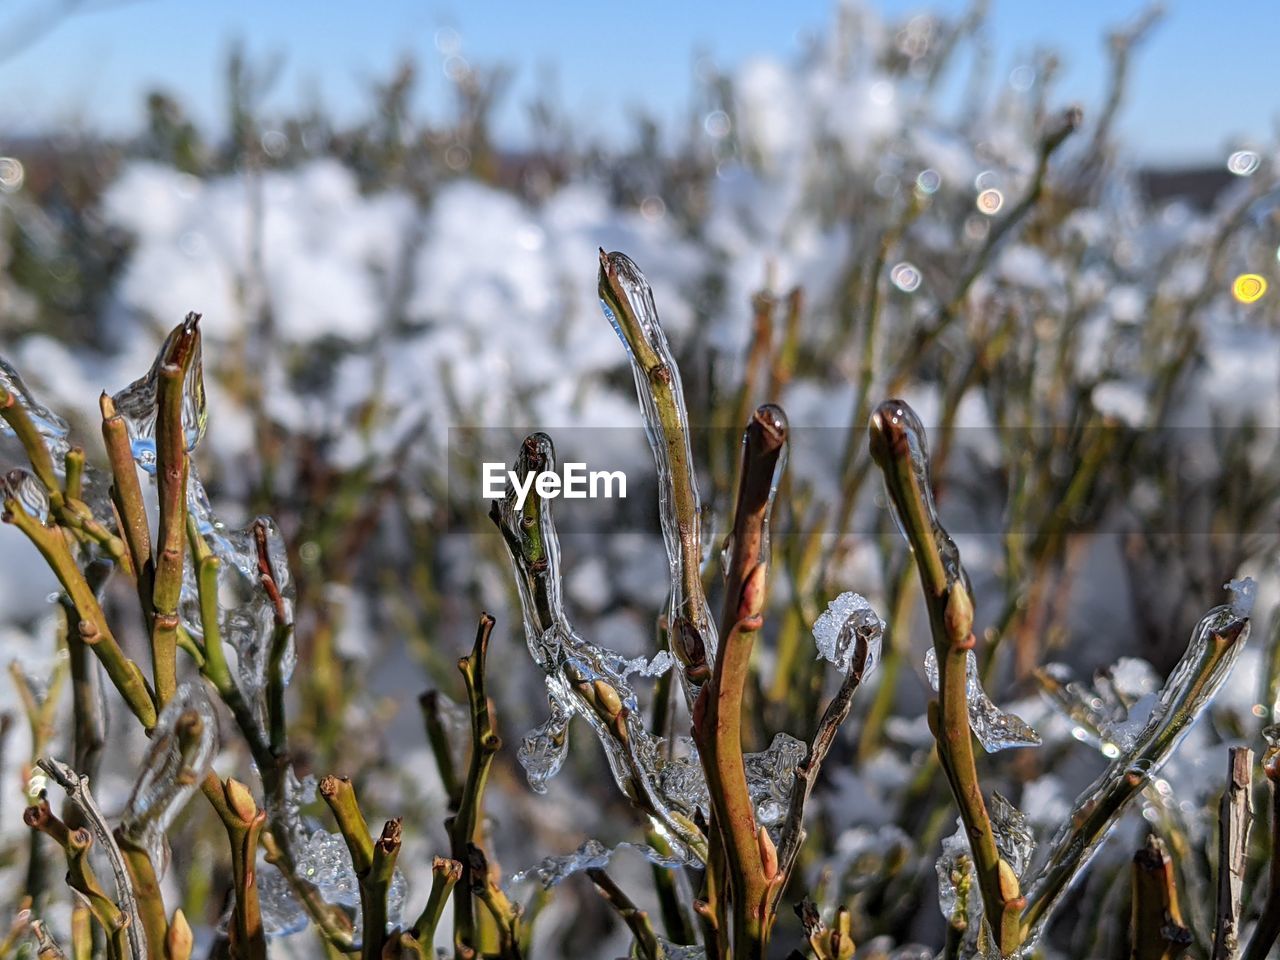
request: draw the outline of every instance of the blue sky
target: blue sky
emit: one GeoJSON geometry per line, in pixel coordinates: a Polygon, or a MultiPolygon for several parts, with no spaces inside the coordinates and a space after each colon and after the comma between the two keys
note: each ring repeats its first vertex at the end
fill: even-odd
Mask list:
{"type": "MultiPolygon", "coordinates": [[[[695,50],[727,68],[757,53],[787,58],[798,52],[800,35],[825,29],[831,18],[829,0],[586,2],[466,0],[383,0],[353,6],[294,0],[89,0],[89,4],[0,61],[0,130],[29,132],[74,122],[115,132],[137,128],[144,92],[160,85],[179,95],[201,122],[212,127],[222,120],[224,55],[233,37],[245,38],[253,55],[282,54],[284,67],[269,101],[280,105],[316,97],[340,117],[357,117],[367,88],[405,54],[417,54],[427,66],[422,107],[439,110],[445,86],[435,41],[440,28],[457,30],[466,59],[479,64],[508,63],[517,73],[498,121],[501,134],[517,140],[524,128],[523,108],[549,67],[571,115],[604,135],[625,131],[630,108],[641,104],[662,118],[678,118],[689,91],[695,50]]],[[[1139,54],[1121,131],[1139,157],[1171,164],[1217,160],[1243,140],[1268,141],[1280,125],[1280,5],[1273,0],[1170,0],[1167,18],[1139,54]]],[[[1142,0],[992,0],[991,35],[997,74],[1003,76],[1039,46],[1054,46],[1065,61],[1059,89],[1062,99],[1097,103],[1107,71],[1103,37],[1109,26],[1128,21],[1147,4],[1142,0]]],[[[924,10],[959,13],[967,0],[867,0],[892,18],[924,10]]],[[[24,0],[0,6],[0,47],[34,12],[57,3],[24,0]]]]}

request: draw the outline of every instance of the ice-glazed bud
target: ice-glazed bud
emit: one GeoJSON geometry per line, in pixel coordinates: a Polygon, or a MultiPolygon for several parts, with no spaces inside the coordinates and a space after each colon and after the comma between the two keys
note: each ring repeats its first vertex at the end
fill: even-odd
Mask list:
{"type": "Polygon", "coordinates": [[[972,590],[961,562],[958,549],[940,522],[932,490],[931,468],[925,430],[914,410],[904,400],[892,399],[880,404],[871,415],[869,426],[869,444],[872,457],[883,473],[887,494],[898,526],[922,565],[922,572],[930,582],[930,588],[941,592],[960,582],[972,601],[972,590]]]}
{"type": "Polygon", "coordinates": [[[206,401],[203,380],[199,325],[200,315],[193,313],[172,330],[161,347],[151,368],[146,375],[113,395],[112,400],[128,431],[135,461],[148,473],[154,474],[157,460],[156,445],[159,382],[162,369],[167,365],[175,365],[187,371],[183,381],[182,418],[184,439],[187,451],[192,451],[203,436],[207,420],[206,401]]]}
{"type": "Polygon", "coordinates": [[[855,663],[855,653],[865,645],[866,652],[861,668],[864,681],[872,673],[879,661],[885,624],[865,597],[853,592],[845,592],[830,602],[825,610],[813,624],[813,633],[820,657],[834,665],[842,673],[848,673],[855,663]]]}
{"type": "Polygon", "coordinates": [[[218,750],[217,714],[200,683],[187,683],[180,686],[158,717],[143,770],[134,787],[123,815],[119,829],[123,838],[137,845],[148,854],[157,873],[162,875],[168,863],[166,831],[211,769],[218,750]]]}
{"type": "MultiPolygon", "coordinates": [[[[15,403],[25,411],[36,431],[40,435],[49,451],[56,468],[60,468],[62,460],[70,446],[69,439],[70,428],[65,420],[37,401],[15,369],[4,359],[0,357],[0,406],[15,403]]],[[[16,433],[6,420],[0,417],[0,436],[13,437],[16,433]]]]}
{"type": "MultiPolygon", "coordinates": [[[[990,753],[1012,748],[1039,746],[1042,742],[1039,734],[1019,716],[1002,711],[990,699],[982,687],[975,654],[971,649],[966,654],[966,688],[970,727],[986,752],[990,753]]],[[[933,690],[939,691],[939,675],[936,651],[931,647],[926,651],[925,662],[926,675],[933,690]]]]}
{"type": "Polygon", "coordinates": [[[42,525],[48,522],[50,507],[48,494],[43,484],[31,473],[22,469],[13,469],[0,482],[0,499],[15,501],[18,507],[42,525]]]}

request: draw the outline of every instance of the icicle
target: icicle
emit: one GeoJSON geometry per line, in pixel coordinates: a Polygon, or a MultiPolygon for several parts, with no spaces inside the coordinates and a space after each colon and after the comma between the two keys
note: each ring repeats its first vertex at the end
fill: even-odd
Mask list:
{"type": "MultiPolygon", "coordinates": [[[[1018,715],[1003,712],[990,700],[981,684],[975,654],[971,649],[966,656],[966,688],[970,724],[971,728],[986,752],[992,753],[1011,748],[1039,746],[1042,742],[1039,734],[1018,715]]],[[[925,671],[930,684],[935,692],[939,690],[939,674],[935,649],[930,646],[925,655],[925,671]]]]}
{"type": "MultiPolygon", "coordinates": [[[[37,432],[44,441],[53,461],[55,470],[62,473],[64,457],[70,448],[69,435],[69,423],[36,400],[15,369],[4,359],[0,357],[0,388],[12,396],[17,404],[25,410],[37,432]]],[[[11,437],[17,436],[6,420],[0,419],[0,436],[11,437]]]]}
{"type": "Polygon", "coordinates": [[[163,876],[169,861],[166,831],[211,769],[218,750],[217,714],[200,683],[183,683],[159,715],[142,773],[136,782],[119,826],[123,838],[138,845],[147,853],[158,876],[163,876]]]}
{"type": "Polygon", "coordinates": [[[525,735],[517,752],[517,758],[524,770],[531,789],[540,794],[546,793],[546,782],[559,772],[567,755],[568,747],[568,727],[572,714],[566,711],[561,701],[554,697],[550,699],[551,715],[546,721],[525,735]]]}
{"type": "Polygon", "coordinates": [[[850,670],[859,635],[864,637],[868,644],[868,655],[863,671],[863,680],[869,677],[880,659],[883,632],[886,626],[865,597],[853,592],[844,592],[829,603],[826,610],[815,621],[812,628],[820,658],[832,663],[843,675],[850,670]]]}
{"type": "Polygon", "coordinates": [[[42,524],[47,524],[50,510],[50,503],[47,492],[44,487],[34,475],[21,468],[9,471],[0,482],[0,498],[15,500],[21,509],[42,524]]]}
{"type": "Polygon", "coordinates": [[[1032,944],[1057,901],[1090,862],[1130,801],[1154,778],[1226,681],[1248,638],[1251,625],[1240,598],[1249,596],[1253,582],[1247,579],[1231,585],[1231,602],[1211,609],[1196,626],[1184,654],[1163,685],[1146,722],[1129,745],[1076,801],[1070,816],[1052,840],[1046,862],[1026,895],[1034,924],[1028,943],[1032,944]]]}
{"type": "MultiPolygon", "coordinates": [[[[602,295],[600,307],[626,347],[658,476],[660,520],[669,563],[671,584],[667,615],[669,624],[686,623],[697,636],[708,663],[714,662],[717,640],[716,627],[708,614],[698,569],[687,570],[681,535],[701,544],[701,505],[689,436],[689,424],[679,369],[660,322],[649,282],[631,259],[620,252],[605,254],[601,251],[601,288],[621,291],[628,309],[620,316],[602,295]],[[684,531],[676,501],[682,495],[686,498],[688,518],[684,531]],[[661,399],[655,393],[655,381],[661,384],[661,399]]],[[[688,642],[674,626],[671,635],[673,643],[688,642]]],[[[699,682],[686,679],[686,692],[692,694],[699,682]]]]}

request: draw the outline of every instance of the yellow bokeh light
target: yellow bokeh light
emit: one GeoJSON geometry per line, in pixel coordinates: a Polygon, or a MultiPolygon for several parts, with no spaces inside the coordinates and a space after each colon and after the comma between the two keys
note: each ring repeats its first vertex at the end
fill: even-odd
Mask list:
{"type": "Polygon", "coordinates": [[[1248,304],[1258,301],[1266,292],[1268,285],[1266,280],[1263,276],[1256,274],[1243,274],[1236,277],[1232,286],[1232,294],[1237,301],[1248,304]]]}

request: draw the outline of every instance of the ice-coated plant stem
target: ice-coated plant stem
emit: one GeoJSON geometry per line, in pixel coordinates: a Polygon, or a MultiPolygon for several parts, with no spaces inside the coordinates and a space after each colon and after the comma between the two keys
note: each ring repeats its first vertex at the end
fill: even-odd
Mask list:
{"type": "Polygon", "coordinates": [[[184,387],[189,369],[199,349],[199,331],[197,322],[190,319],[171,334],[159,373],[157,393],[156,448],[159,508],[153,591],[151,634],[154,682],[158,708],[162,708],[176,690],[176,656],[179,625],[178,606],[181,593],[185,556],[187,485],[190,466],[183,421],[184,387]]]}
{"type": "Polygon", "coordinates": [[[1077,800],[1067,824],[1055,835],[1046,858],[1028,892],[1022,923],[1027,936],[1036,931],[1056,902],[1084,868],[1129,802],[1141,793],[1223,683],[1250,632],[1248,611],[1234,602],[1211,609],[1194,629],[1188,648],[1161,690],[1158,706],[1130,749],[1120,755],[1077,800]]]}
{"type": "Polygon", "coordinates": [[[1245,880],[1249,849],[1249,836],[1253,817],[1252,792],[1254,752],[1246,747],[1236,747],[1229,750],[1228,781],[1219,806],[1219,838],[1216,918],[1212,960],[1235,960],[1239,955],[1239,939],[1245,880]]]}
{"type": "Polygon", "coordinates": [[[789,802],[787,818],[783,826],[778,851],[778,858],[781,881],[775,886],[774,907],[776,911],[777,900],[785,890],[796,865],[801,847],[805,839],[804,814],[806,805],[822,765],[841,726],[849,716],[854,695],[861,684],[869,661],[870,649],[869,636],[856,628],[851,618],[841,626],[837,647],[851,645],[854,651],[849,668],[836,694],[826,707],[805,759],[797,768],[789,802]]]}
{"type": "Polygon", "coordinates": [[[443,914],[444,908],[454,888],[462,877],[463,865],[458,861],[435,856],[432,863],[432,882],[426,905],[413,926],[412,937],[430,954],[436,929],[443,914]]]}
{"type": "Polygon", "coordinates": [[[266,940],[262,924],[256,877],[256,858],[259,840],[267,817],[266,812],[259,809],[247,787],[233,779],[222,781],[212,772],[202,782],[203,791],[223,823],[230,843],[235,901],[228,930],[231,960],[267,960],[266,940]]]}
{"type": "Polygon", "coordinates": [[[639,908],[602,868],[590,868],[586,872],[598,891],[607,903],[616,911],[633,935],[636,955],[642,960],[662,960],[663,954],[653,927],[647,913],[639,908]]]}
{"type": "Polygon", "coordinates": [[[749,678],[751,652],[756,634],[763,624],[769,559],[769,519],[780,467],[784,463],[788,428],[785,416],[779,407],[767,403],[757,409],[745,433],[739,488],[730,543],[721,626],[722,638],[710,680],[700,693],[693,714],[694,733],[706,777],[714,823],[712,842],[722,844],[733,917],[733,955],[745,958],[764,957],[771,925],[773,889],[780,880],[776,847],[765,829],[757,824],[748,785],[743,754],[742,727],[743,698],[749,678]]]}
{"type": "Polygon", "coordinates": [[[686,681],[696,688],[710,676],[709,660],[716,647],[715,627],[707,613],[707,603],[701,578],[702,548],[700,498],[692,458],[688,419],[680,374],[659,321],[649,284],[637,266],[625,254],[600,250],[599,295],[611,322],[627,347],[658,471],[663,534],[673,574],[672,594],[668,610],[672,650],[682,665],[686,681]]]}
{"type": "Polygon", "coordinates": [[[148,730],[156,723],[157,710],[146,681],[137,664],[127,658],[113,636],[98,600],[72,555],[65,535],[59,527],[46,525],[30,514],[13,497],[4,500],[4,520],[13,524],[25,534],[41,554],[70,598],[78,616],[80,637],[96,654],[110,678],[131,710],[148,730]]]}
{"type": "Polygon", "coordinates": [[[968,656],[974,647],[972,598],[956,547],[939,523],[933,507],[925,436],[917,416],[903,400],[884,401],[870,417],[870,452],[885,477],[886,489],[916,562],[928,611],[939,673],[938,699],[929,704],[929,724],[936,740],[937,752],[968,835],[987,920],[1001,955],[1008,955],[1022,942],[1019,914],[1024,904],[1016,872],[1000,855],[976,769],[969,719],[967,684],[968,656]]]}
{"type": "Polygon", "coordinates": [[[1133,859],[1132,934],[1131,960],[1172,960],[1182,954],[1193,941],[1190,932],[1184,925],[1178,900],[1173,863],[1162,841],[1150,834],[1145,846],[1136,852],[1133,859]]]}
{"type": "Polygon", "coordinates": [[[1280,741],[1275,740],[1276,727],[1268,729],[1269,746],[1263,757],[1263,769],[1268,781],[1271,802],[1270,821],[1270,857],[1268,873],[1269,887],[1259,920],[1255,927],[1243,956],[1243,960],[1266,960],[1280,933],[1280,741]]]}
{"type": "Polygon", "coordinates": [[[327,776],[319,784],[319,793],[333,813],[348,849],[359,885],[363,927],[363,939],[361,954],[363,960],[379,960],[383,955],[388,914],[387,897],[401,844],[401,820],[388,820],[376,842],[371,835],[350,779],[327,776]]]}
{"type": "Polygon", "coordinates": [[[483,796],[492,761],[503,744],[493,725],[486,692],[485,675],[489,640],[496,620],[488,614],[482,612],[471,654],[458,660],[458,668],[462,675],[466,688],[472,738],[470,758],[458,809],[447,823],[453,859],[462,864],[462,893],[454,897],[454,934],[455,950],[461,959],[480,949],[474,895],[477,887],[487,886],[490,878],[474,876],[475,859],[469,853],[480,839],[483,815],[483,796]]]}
{"type": "Polygon", "coordinates": [[[150,621],[153,611],[154,568],[150,528],[137,469],[124,417],[119,413],[111,396],[104,391],[100,397],[100,409],[102,416],[102,433],[112,475],[111,495],[117,514],[119,527],[126,543],[135,577],[139,600],[145,617],[150,621]]]}
{"type": "MultiPolygon", "coordinates": [[[[93,842],[92,834],[86,829],[71,829],[53,813],[46,799],[42,798],[38,803],[26,809],[24,819],[26,825],[50,837],[65,850],[68,865],[67,882],[82,898],[92,916],[105,931],[109,960],[128,960],[131,956],[129,944],[129,920],[127,915],[101,885],[90,862],[89,852],[93,842]]],[[[92,940],[88,937],[80,937],[81,941],[92,940]]]]}

